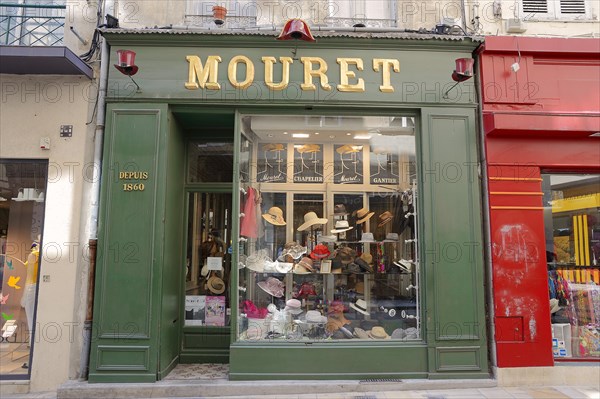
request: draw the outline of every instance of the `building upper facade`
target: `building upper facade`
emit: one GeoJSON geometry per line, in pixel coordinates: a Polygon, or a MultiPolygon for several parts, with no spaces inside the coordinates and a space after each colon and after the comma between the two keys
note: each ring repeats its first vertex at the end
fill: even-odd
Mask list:
{"type": "Polygon", "coordinates": [[[345,28],[418,31],[430,33],[493,35],[508,35],[586,37],[600,37],[600,31],[598,27],[600,4],[597,0],[424,0],[237,0],[189,0],[171,1],[145,0],[128,2],[114,2],[113,15],[119,19],[120,26],[126,28],[153,28],[266,30],[279,28],[290,18],[300,18],[306,21],[313,30],[325,30],[345,28]],[[213,6],[225,7],[228,12],[221,25],[214,17],[213,6]]]}

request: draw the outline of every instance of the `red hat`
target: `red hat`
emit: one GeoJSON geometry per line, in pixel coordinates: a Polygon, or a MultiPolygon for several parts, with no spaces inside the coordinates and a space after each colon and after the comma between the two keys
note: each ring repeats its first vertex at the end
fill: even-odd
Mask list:
{"type": "Polygon", "coordinates": [[[323,259],[329,257],[331,253],[330,253],[329,249],[326,245],[322,244],[318,244],[313,250],[309,256],[313,259],[323,259]]]}

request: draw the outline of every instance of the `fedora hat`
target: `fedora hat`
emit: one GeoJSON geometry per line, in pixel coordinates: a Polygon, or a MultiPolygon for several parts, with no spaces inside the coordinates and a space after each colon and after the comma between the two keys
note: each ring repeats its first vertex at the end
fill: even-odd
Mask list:
{"type": "Polygon", "coordinates": [[[363,253],[360,255],[360,259],[361,259],[367,263],[368,265],[372,265],[373,263],[373,258],[371,254],[367,253],[363,253]]]}
{"type": "Polygon", "coordinates": [[[559,301],[558,299],[553,298],[551,299],[550,300],[550,308],[551,314],[558,312],[560,310],[559,301]]]}
{"type": "Polygon", "coordinates": [[[404,259],[401,259],[397,261],[393,261],[393,263],[396,267],[397,266],[403,271],[410,273],[412,272],[412,262],[404,259]]]}
{"type": "Polygon", "coordinates": [[[322,225],[327,223],[328,219],[324,218],[319,218],[315,212],[309,212],[304,215],[304,223],[300,226],[298,227],[297,231],[303,231],[314,225],[322,225]]]}
{"type": "Polygon", "coordinates": [[[314,272],[315,271],[313,265],[313,259],[310,258],[305,256],[299,261],[297,265],[301,267],[302,267],[310,272],[314,272]]]}
{"type": "Polygon", "coordinates": [[[365,300],[361,299],[357,299],[356,303],[350,303],[350,307],[362,314],[366,315],[370,315],[371,314],[367,311],[368,307],[368,306],[365,300]]]}
{"type": "Polygon", "coordinates": [[[262,249],[246,257],[246,267],[251,270],[258,272],[264,272],[266,262],[271,262],[271,259],[268,257],[266,249],[262,249]]]}
{"type": "Polygon", "coordinates": [[[263,281],[258,282],[258,286],[264,291],[270,295],[278,298],[284,296],[284,290],[285,286],[283,282],[274,277],[270,277],[263,281]]]}
{"type": "Polygon", "coordinates": [[[221,278],[216,276],[213,276],[208,279],[207,284],[207,289],[214,294],[218,295],[223,293],[224,292],[226,287],[225,284],[221,278]]]}
{"type": "Polygon", "coordinates": [[[357,224],[361,224],[370,219],[374,214],[374,212],[370,212],[367,208],[362,208],[356,211],[357,222],[357,224]]]}
{"type": "Polygon", "coordinates": [[[403,339],[407,336],[406,335],[405,331],[401,328],[397,328],[392,332],[391,337],[393,339],[403,339]]]}
{"type": "Polygon", "coordinates": [[[370,339],[370,338],[366,331],[361,328],[357,328],[359,327],[355,328],[354,329],[354,336],[359,339],[370,339]]]}
{"type": "Polygon", "coordinates": [[[369,243],[376,242],[374,238],[374,237],[373,233],[368,232],[366,233],[362,233],[360,242],[365,243],[369,243]]]}
{"type": "Polygon", "coordinates": [[[368,334],[371,338],[376,339],[390,339],[390,337],[386,332],[384,328],[380,326],[376,326],[371,329],[368,334]]]}
{"type": "Polygon", "coordinates": [[[326,245],[322,244],[317,244],[313,250],[310,255],[310,258],[315,259],[323,259],[329,257],[331,254],[329,249],[326,245]]]}
{"type": "Polygon", "coordinates": [[[334,215],[336,215],[343,216],[348,214],[347,212],[344,204],[336,204],[334,207],[334,215]]]}
{"type": "Polygon", "coordinates": [[[356,256],[356,251],[349,247],[345,247],[338,249],[337,254],[338,258],[339,257],[342,264],[348,264],[352,262],[356,256]]]}
{"type": "Polygon", "coordinates": [[[386,211],[380,215],[379,216],[379,222],[378,227],[381,227],[393,220],[394,215],[390,212],[388,211],[386,211]]]}
{"type": "Polygon", "coordinates": [[[385,242],[398,242],[399,240],[399,235],[396,233],[388,233],[387,235],[386,233],[386,238],[382,241],[385,242]]]}
{"type": "Polygon", "coordinates": [[[341,233],[353,229],[353,227],[349,226],[349,224],[347,220],[340,220],[335,222],[335,228],[330,232],[333,233],[341,233]]]}
{"type": "Polygon", "coordinates": [[[361,258],[359,257],[358,257],[354,260],[354,264],[358,265],[360,268],[362,273],[363,272],[372,273],[373,271],[371,265],[361,258]]]}
{"type": "Polygon", "coordinates": [[[350,273],[351,274],[362,274],[363,272],[363,271],[359,265],[354,262],[352,262],[346,265],[346,271],[350,273]]]}
{"type": "Polygon", "coordinates": [[[267,212],[261,216],[269,223],[277,226],[281,226],[286,225],[286,223],[283,217],[283,211],[278,207],[271,207],[267,212]]]}
{"type": "Polygon", "coordinates": [[[300,263],[299,263],[295,265],[294,264],[293,273],[296,274],[309,274],[312,272],[300,263]]]}
{"type": "Polygon", "coordinates": [[[337,242],[337,237],[334,233],[334,235],[323,235],[319,237],[319,241],[322,242],[333,243],[337,242]]]}

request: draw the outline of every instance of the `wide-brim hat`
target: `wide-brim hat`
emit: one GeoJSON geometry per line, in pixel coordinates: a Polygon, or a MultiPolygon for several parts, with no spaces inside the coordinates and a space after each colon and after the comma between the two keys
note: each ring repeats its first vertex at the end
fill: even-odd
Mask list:
{"type": "Polygon", "coordinates": [[[309,153],[320,152],[321,150],[321,146],[317,144],[306,144],[300,146],[296,148],[297,152],[301,154],[304,153],[309,153]]]}
{"type": "Polygon", "coordinates": [[[267,212],[261,216],[269,223],[277,226],[281,226],[286,225],[286,223],[283,217],[283,212],[280,208],[276,207],[271,207],[267,212]]]}
{"type": "Polygon", "coordinates": [[[284,283],[280,280],[274,277],[270,277],[265,280],[260,282],[257,284],[262,290],[271,295],[278,298],[283,296],[285,287],[284,283]]]}
{"type": "Polygon", "coordinates": [[[226,285],[225,284],[221,278],[216,276],[213,276],[208,279],[207,283],[207,288],[211,293],[219,295],[223,293],[226,289],[226,285]]]}
{"type": "Polygon", "coordinates": [[[315,212],[309,212],[304,215],[304,223],[296,229],[298,230],[296,231],[303,231],[314,225],[322,225],[327,223],[328,219],[324,218],[319,218],[315,212]]]}
{"type": "Polygon", "coordinates": [[[386,242],[398,242],[399,240],[399,235],[396,233],[388,233],[383,241],[386,242]]]}
{"type": "Polygon", "coordinates": [[[376,326],[371,329],[368,333],[369,336],[374,339],[390,339],[390,337],[387,333],[384,328],[380,326],[376,326]]]}
{"type": "Polygon", "coordinates": [[[273,273],[277,272],[277,268],[279,267],[279,261],[277,260],[273,261],[267,260],[264,265],[263,272],[268,273],[273,273]]]}
{"type": "Polygon", "coordinates": [[[412,272],[412,262],[408,261],[409,260],[399,259],[401,260],[393,261],[393,263],[396,267],[397,266],[403,271],[410,273],[412,272]]]}
{"type": "Polygon", "coordinates": [[[284,144],[278,143],[269,143],[264,145],[263,146],[263,151],[283,151],[284,149],[284,144]]]}
{"type": "Polygon", "coordinates": [[[336,221],[335,226],[335,228],[331,230],[331,233],[340,233],[348,231],[354,228],[350,226],[349,227],[348,221],[344,220],[339,220],[341,221],[336,221]]]}
{"type": "Polygon", "coordinates": [[[278,262],[275,267],[276,271],[276,272],[285,274],[290,272],[293,269],[294,265],[293,263],[289,262],[278,262]]]}
{"type": "Polygon", "coordinates": [[[246,267],[251,270],[258,272],[264,272],[266,262],[272,262],[272,260],[268,257],[266,249],[262,249],[246,257],[246,267]]]}
{"type": "Polygon", "coordinates": [[[335,150],[338,154],[342,155],[343,154],[355,153],[360,152],[360,148],[359,150],[358,146],[353,146],[349,144],[346,144],[339,147],[335,150]]]}
{"type": "Polygon", "coordinates": [[[299,259],[303,255],[307,253],[308,248],[297,243],[298,242],[292,241],[294,242],[289,242],[285,244],[283,251],[278,259],[283,261],[288,254],[291,258],[295,259],[299,259]]]}
{"type": "Polygon", "coordinates": [[[380,215],[379,216],[379,221],[378,227],[381,227],[393,220],[394,215],[390,212],[388,211],[386,211],[380,215]]]}
{"type": "Polygon", "coordinates": [[[357,224],[361,224],[370,219],[374,214],[374,212],[370,212],[367,208],[362,208],[356,211],[357,222],[357,224]]]}
{"type": "Polygon", "coordinates": [[[360,313],[364,314],[365,315],[369,315],[371,314],[367,311],[368,307],[367,302],[362,299],[358,299],[356,303],[352,303],[351,302],[349,306],[360,313]]]}
{"type": "Polygon", "coordinates": [[[315,259],[324,259],[330,256],[332,254],[327,246],[322,244],[317,244],[319,245],[316,245],[312,252],[310,254],[310,258],[315,259]]]}
{"type": "Polygon", "coordinates": [[[366,233],[362,233],[361,238],[362,239],[358,242],[367,243],[376,242],[373,233],[368,232],[366,233]]]}

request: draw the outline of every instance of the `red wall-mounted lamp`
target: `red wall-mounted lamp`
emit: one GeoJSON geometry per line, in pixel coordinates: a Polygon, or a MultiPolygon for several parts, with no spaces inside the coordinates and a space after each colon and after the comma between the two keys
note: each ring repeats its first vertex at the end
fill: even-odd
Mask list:
{"type": "Polygon", "coordinates": [[[136,53],[131,50],[117,50],[116,54],[118,59],[116,64],[114,64],[115,68],[125,75],[129,77],[136,86],[138,91],[140,91],[139,85],[133,80],[132,76],[138,72],[139,68],[135,63],[135,59],[136,53]]]}
{"type": "Polygon", "coordinates": [[[455,60],[455,69],[452,74],[452,78],[456,83],[442,95],[444,99],[448,99],[448,93],[457,85],[461,82],[463,82],[473,77],[474,75],[473,69],[474,63],[474,59],[470,58],[459,58],[455,60]]]}

